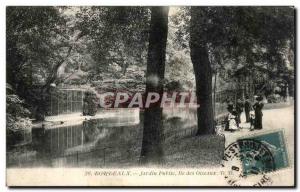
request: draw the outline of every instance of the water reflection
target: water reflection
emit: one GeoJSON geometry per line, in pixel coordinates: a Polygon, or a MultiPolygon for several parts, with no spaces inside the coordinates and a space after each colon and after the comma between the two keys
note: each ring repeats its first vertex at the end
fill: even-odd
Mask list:
{"type": "MultiPolygon", "coordinates": [[[[26,153],[31,153],[35,154],[31,156],[27,156],[19,164],[9,159],[8,166],[47,166],[52,167],[67,166],[74,167],[81,166],[88,167],[95,166],[99,167],[108,166],[125,166],[136,165],[138,162],[141,148],[143,124],[142,119],[143,116],[141,112],[141,122],[139,112],[135,116],[133,112],[123,111],[119,111],[113,115],[106,112],[99,112],[95,117],[88,119],[83,119],[80,123],[76,122],[75,124],[62,123],[57,126],[51,126],[46,129],[34,129],[32,137],[33,143],[23,151],[26,153]],[[104,116],[99,114],[105,114],[104,116]]],[[[179,129],[184,129],[196,124],[196,110],[180,109],[176,111],[175,109],[164,111],[164,131],[169,133],[178,132],[179,129]]]]}

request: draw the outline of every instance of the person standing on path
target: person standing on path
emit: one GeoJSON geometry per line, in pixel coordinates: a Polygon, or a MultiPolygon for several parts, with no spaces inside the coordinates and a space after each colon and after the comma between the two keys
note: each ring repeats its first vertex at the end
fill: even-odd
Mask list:
{"type": "Polygon", "coordinates": [[[239,127],[237,122],[236,119],[237,112],[234,110],[233,111],[229,113],[228,118],[229,129],[228,130],[232,132],[238,130],[239,127]]]}
{"type": "Polygon", "coordinates": [[[263,115],[262,110],[264,106],[265,105],[261,102],[263,98],[260,96],[259,96],[255,99],[257,100],[255,104],[254,103],[253,108],[255,112],[255,118],[254,129],[261,129],[263,128],[262,123],[262,117],[263,115]]]}
{"type": "Polygon", "coordinates": [[[236,105],[237,120],[238,126],[241,122],[241,114],[243,111],[243,101],[242,103],[241,99],[238,99],[236,105]]]}
{"type": "Polygon", "coordinates": [[[233,112],[234,107],[233,103],[229,100],[227,102],[227,106],[228,114],[226,120],[225,126],[225,130],[228,131],[229,129],[229,125],[230,127],[229,123],[230,119],[229,121],[230,117],[229,119],[230,114],[233,112]]]}
{"type": "Polygon", "coordinates": [[[247,95],[246,98],[244,105],[245,112],[246,122],[247,123],[251,122],[250,121],[250,118],[251,104],[249,100],[249,98],[247,95]]]}

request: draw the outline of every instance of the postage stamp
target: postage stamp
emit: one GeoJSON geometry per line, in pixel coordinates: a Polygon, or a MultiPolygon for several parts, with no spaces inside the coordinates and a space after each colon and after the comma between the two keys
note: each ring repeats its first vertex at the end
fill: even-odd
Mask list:
{"type": "Polygon", "coordinates": [[[279,131],[268,133],[251,137],[248,139],[253,139],[259,141],[263,144],[269,149],[272,154],[273,158],[274,156],[274,161],[276,170],[282,169],[283,168],[287,168],[289,165],[288,154],[286,144],[284,140],[284,134],[282,130],[279,130],[279,131]]]}

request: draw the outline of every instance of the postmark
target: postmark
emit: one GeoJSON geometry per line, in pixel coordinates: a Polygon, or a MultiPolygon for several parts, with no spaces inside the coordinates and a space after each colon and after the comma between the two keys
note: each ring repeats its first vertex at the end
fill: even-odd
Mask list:
{"type": "Polygon", "coordinates": [[[265,185],[269,185],[272,183],[271,179],[265,174],[272,171],[276,169],[275,161],[271,152],[266,145],[257,140],[251,139],[241,139],[231,144],[226,148],[224,152],[223,165],[225,171],[224,177],[227,183],[232,186],[246,186],[265,185]],[[259,178],[255,176],[260,175],[259,178]]]}
{"type": "Polygon", "coordinates": [[[258,135],[245,138],[239,139],[235,142],[230,144],[224,151],[223,165],[225,171],[223,175],[228,185],[235,186],[268,186],[272,185],[272,180],[270,176],[270,173],[275,171],[289,166],[286,148],[282,130],[274,132],[258,135]]]}

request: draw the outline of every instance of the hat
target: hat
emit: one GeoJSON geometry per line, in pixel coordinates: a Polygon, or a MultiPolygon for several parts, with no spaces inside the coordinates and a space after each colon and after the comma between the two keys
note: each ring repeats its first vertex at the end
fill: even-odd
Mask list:
{"type": "Polygon", "coordinates": [[[262,101],[263,99],[264,98],[260,95],[261,96],[257,96],[256,99],[258,101],[262,101]]]}

